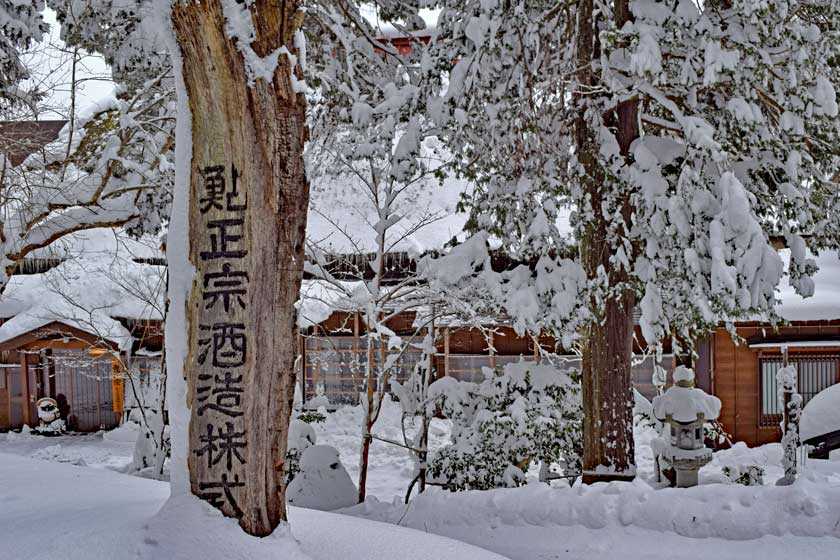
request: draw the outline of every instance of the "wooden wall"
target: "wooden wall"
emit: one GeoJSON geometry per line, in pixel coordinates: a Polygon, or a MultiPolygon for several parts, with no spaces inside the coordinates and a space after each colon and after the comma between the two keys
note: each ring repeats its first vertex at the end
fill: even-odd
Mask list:
{"type": "MultiPolygon", "coordinates": [[[[5,430],[9,428],[9,405],[7,383],[5,379],[1,379],[0,384],[4,387],[0,389],[0,430],[5,430]]],[[[5,378],[5,372],[0,371],[0,377],[5,378]]]]}
{"type": "MultiPolygon", "coordinates": [[[[778,427],[759,427],[760,394],[759,350],[749,348],[749,342],[791,340],[840,336],[840,322],[827,322],[809,322],[792,326],[780,327],[778,331],[756,324],[737,327],[737,334],[748,342],[736,343],[725,329],[716,330],[712,338],[712,391],[722,401],[721,422],[734,441],[743,441],[751,446],[780,441],[781,433],[778,427]]],[[[808,351],[818,350],[809,347],[808,351]]]]}

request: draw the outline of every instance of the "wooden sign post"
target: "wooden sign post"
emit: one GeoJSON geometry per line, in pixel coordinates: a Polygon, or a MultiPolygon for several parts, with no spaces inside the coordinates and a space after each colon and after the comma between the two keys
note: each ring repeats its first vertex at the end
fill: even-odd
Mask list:
{"type": "Polygon", "coordinates": [[[286,517],[284,493],[286,442],[294,392],[294,364],[297,340],[295,308],[303,272],[303,248],[309,190],[304,171],[303,150],[306,139],[305,98],[294,86],[294,57],[279,55],[273,75],[256,77],[242,48],[251,49],[249,56],[267,60],[282,47],[293,54],[302,14],[298,1],[280,2],[257,0],[248,6],[232,3],[228,9],[250,10],[256,37],[246,48],[227,34],[220,0],[178,2],[173,8],[173,24],[183,60],[183,77],[190,103],[193,141],[190,188],[190,259],[197,272],[188,306],[189,354],[185,368],[191,409],[189,466],[192,492],[237,520],[248,534],[267,536],[286,517]]]}

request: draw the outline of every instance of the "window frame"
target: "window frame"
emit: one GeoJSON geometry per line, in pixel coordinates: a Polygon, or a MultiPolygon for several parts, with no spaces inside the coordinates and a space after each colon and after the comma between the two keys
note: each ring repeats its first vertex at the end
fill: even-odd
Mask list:
{"type": "MultiPolygon", "coordinates": [[[[793,351],[789,349],[788,360],[789,364],[797,366],[797,387],[801,389],[804,385],[802,381],[803,374],[813,376],[830,376],[830,371],[819,371],[819,365],[814,369],[804,372],[800,364],[809,362],[813,364],[824,364],[831,361],[835,361],[833,381],[818,391],[803,393],[803,406],[812,398],[821,391],[833,385],[840,383],[840,351],[833,349],[820,350],[809,347],[807,351],[793,351]]],[[[758,410],[758,427],[762,429],[775,429],[779,428],[782,418],[781,408],[778,414],[765,413],[765,398],[767,394],[765,381],[764,364],[773,363],[778,365],[777,369],[782,366],[784,357],[781,352],[760,352],[757,358],[758,392],[757,404],[758,410]]],[[[774,382],[772,390],[775,396],[777,389],[776,384],[774,382]]]]}

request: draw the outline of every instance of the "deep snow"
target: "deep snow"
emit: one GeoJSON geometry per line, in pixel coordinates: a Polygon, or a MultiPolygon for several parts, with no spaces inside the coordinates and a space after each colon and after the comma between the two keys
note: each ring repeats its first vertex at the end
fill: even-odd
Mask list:
{"type": "Polygon", "coordinates": [[[245,536],[233,520],[224,518],[212,508],[186,495],[168,502],[169,486],[164,483],[101,470],[83,468],[0,453],[0,548],[2,558],[44,560],[152,559],[157,560],[231,560],[261,558],[282,558],[286,560],[385,559],[418,560],[438,559],[467,560],[505,560],[498,555],[455,541],[399,527],[319,511],[290,508],[291,535],[299,542],[285,536],[288,528],[282,527],[270,537],[261,539],[245,536]]]}
{"type": "MultiPolygon", "coordinates": [[[[619,551],[627,559],[686,560],[695,558],[785,560],[790,558],[831,559],[840,551],[840,461],[807,460],[801,477],[792,487],[774,487],[774,481],[782,476],[780,444],[751,449],[742,444],[714,454],[713,462],[700,471],[701,486],[693,489],[669,489],[653,481],[652,429],[636,430],[638,477],[632,484],[602,484],[586,487],[555,481],[551,487],[535,482],[519,489],[450,493],[433,488],[406,507],[402,501],[414,469],[406,450],[376,440],[372,447],[368,502],[340,512],[445,536],[485,548],[516,560],[566,559],[600,559],[619,551]],[[721,467],[757,465],[765,469],[764,486],[747,487],[728,483],[721,467]]],[[[11,558],[34,544],[45,556],[60,552],[71,558],[122,558],[126,555],[103,555],[131,541],[142,558],[179,558],[197,558],[190,554],[200,546],[218,552],[226,549],[221,536],[203,537],[208,528],[227,539],[240,535],[236,527],[210,515],[207,527],[189,527],[177,524],[186,509],[198,507],[191,498],[173,503],[138,537],[133,533],[158,509],[169,493],[165,484],[111,472],[126,467],[132,451],[128,429],[107,434],[47,438],[0,433],[0,550],[13,552],[11,558]],[[8,453],[87,466],[58,465],[3,453],[8,453]],[[21,543],[14,535],[28,535],[21,543]]],[[[304,551],[314,558],[409,558],[414,551],[425,551],[423,559],[447,557],[430,553],[426,542],[413,541],[420,533],[393,535],[406,545],[387,553],[391,535],[374,532],[346,517],[318,518],[322,513],[291,509],[292,533],[304,542],[304,551]],[[354,548],[368,543],[380,556],[354,548]],[[339,546],[352,547],[336,555],[339,546]]],[[[328,415],[325,423],[314,424],[318,443],[335,447],[354,482],[357,476],[361,410],[346,407],[328,415]]],[[[399,406],[387,401],[374,433],[399,440],[399,406]]],[[[450,432],[447,421],[434,420],[431,447],[445,444],[450,432]]],[[[237,542],[253,558],[266,552],[237,542]]],[[[260,545],[281,547],[280,543],[260,541],[260,545]]],[[[482,551],[476,558],[489,559],[494,557],[482,551]]]]}

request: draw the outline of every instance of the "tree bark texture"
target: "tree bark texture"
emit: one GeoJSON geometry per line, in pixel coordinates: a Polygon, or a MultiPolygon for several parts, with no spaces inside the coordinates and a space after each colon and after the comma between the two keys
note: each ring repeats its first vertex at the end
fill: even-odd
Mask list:
{"type": "MultiPolygon", "coordinates": [[[[595,127],[582,109],[577,119],[575,132],[577,157],[584,170],[584,190],[594,218],[585,227],[581,237],[581,259],[589,281],[594,283],[605,274],[607,279],[606,296],[600,299],[593,296],[590,305],[594,316],[583,332],[583,354],[582,358],[584,434],[583,483],[616,480],[631,480],[635,474],[633,427],[633,401],[631,367],[635,295],[629,287],[627,271],[612,264],[610,258],[615,250],[609,238],[610,221],[604,216],[604,205],[607,193],[606,175],[598,160],[599,144],[595,127]]],[[[595,57],[595,26],[592,0],[582,0],[578,6],[577,50],[578,82],[583,92],[596,85],[591,63],[595,57]]],[[[601,117],[616,135],[622,154],[628,158],[630,144],[638,135],[636,101],[621,102],[609,115],[601,117]]],[[[616,0],[614,7],[617,20],[624,21],[630,16],[625,0],[616,0]]],[[[631,218],[630,197],[628,192],[619,203],[625,224],[629,225],[631,218]]]]}
{"type": "MultiPolygon", "coordinates": [[[[309,192],[302,155],[308,133],[305,121],[305,97],[293,90],[291,75],[301,69],[291,67],[290,58],[281,54],[271,81],[259,78],[249,85],[246,63],[236,41],[227,37],[220,0],[189,1],[174,5],[172,19],[183,62],[183,74],[192,115],[192,154],[190,188],[190,260],[197,270],[187,311],[189,322],[189,353],[186,365],[189,405],[191,409],[189,467],[192,492],[220,509],[225,515],[237,518],[245,532],[264,537],[286,518],[284,476],[289,419],[293,404],[297,337],[295,308],[302,277],[304,238],[309,192]]],[[[251,45],[257,56],[264,57],[282,47],[295,54],[294,34],[303,18],[297,0],[257,0],[250,6],[257,37],[251,45]]]]}

